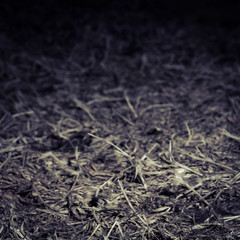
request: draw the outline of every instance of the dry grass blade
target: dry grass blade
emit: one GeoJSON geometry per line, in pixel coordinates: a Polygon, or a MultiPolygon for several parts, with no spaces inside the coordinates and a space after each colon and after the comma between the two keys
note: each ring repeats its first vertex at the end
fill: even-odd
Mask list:
{"type": "Polygon", "coordinates": [[[117,221],[115,221],[109,231],[106,237],[103,238],[106,240],[108,240],[110,236],[112,231],[117,223],[117,221]]]}
{"type": "Polygon", "coordinates": [[[129,108],[132,112],[134,116],[135,119],[136,117],[137,119],[138,115],[130,101],[128,94],[127,96],[127,91],[126,93],[125,91],[124,96],[129,108]]]}
{"type": "Polygon", "coordinates": [[[235,140],[240,141],[240,136],[237,136],[228,132],[226,129],[222,129],[222,134],[223,134],[228,137],[235,140]]]}
{"type": "Polygon", "coordinates": [[[101,224],[98,224],[93,231],[88,239],[89,240],[91,240],[95,234],[101,226],[101,224]]]}
{"type": "Polygon", "coordinates": [[[230,167],[219,163],[213,161],[211,158],[202,156],[201,157],[194,155],[196,154],[189,153],[186,151],[181,149],[177,149],[181,152],[186,155],[190,157],[194,160],[202,161],[203,162],[207,162],[217,166],[219,166],[232,172],[238,173],[236,172],[238,171],[236,171],[230,167]]]}
{"type": "Polygon", "coordinates": [[[11,158],[12,154],[10,153],[5,160],[1,163],[0,167],[0,171],[4,166],[5,165],[7,164],[10,159],[11,161],[11,158]]]}
{"type": "Polygon", "coordinates": [[[240,215],[235,216],[225,217],[223,218],[224,222],[227,222],[236,220],[240,219],[240,215]]]}
{"type": "Polygon", "coordinates": [[[114,111],[117,116],[118,116],[126,122],[131,125],[134,126],[135,124],[127,118],[125,117],[121,114],[116,111],[114,111]]]}
{"type": "Polygon", "coordinates": [[[118,180],[118,183],[124,196],[127,201],[128,205],[129,205],[133,212],[134,213],[136,213],[138,217],[144,225],[144,226],[148,226],[147,222],[140,216],[134,208],[129,199],[126,193],[120,180],[118,180]]]}
{"type": "Polygon", "coordinates": [[[163,109],[167,108],[171,108],[174,106],[171,104],[152,104],[154,105],[150,105],[145,108],[144,108],[140,111],[139,116],[143,116],[144,113],[151,110],[155,108],[161,108],[159,109],[163,108],[163,109]]]}
{"type": "Polygon", "coordinates": [[[124,151],[116,145],[113,143],[107,140],[102,138],[90,133],[88,133],[88,135],[95,138],[105,142],[117,149],[119,152],[120,153],[124,156],[125,156],[131,159],[131,156],[124,151]]]}
{"type": "Polygon", "coordinates": [[[107,102],[113,102],[122,101],[123,99],[122,97],[120,98],[103,97],[98,97],[100,98],[97,98],[87,102],[87,105],[92,105],[96,103],[107,102]]]}
{"type": "Polygon", "coordinates": [[[134,160],[136,161],[135,172],[135,178],[136,180],[137,176],[139,176],[141,180],[141,181],[143,184],[145,189],[147,189],[147,185],[145,180],[143,176],[143,171],[142,166],[143,168],[143,163],[142,163],[146,158],[147,160],[147,156],[145,153],[142,157],[142,158],[134,160]]]}
{"type": "Polygon", "coordinates": [[[96,121],[95,117],[93,116],[88,106],[84,103],[75,97],[72,98],[72,99],[76,105],[78,107],[87,113],[90,118],[92,121],[96,121]]]}
{"type": "Polygon", "coordinates": [[[190,191],[195,193],[200,199],[202,201],[208,206],[211,206],[209,202],[204,199],[195,189],[195,188],[190,186],[183,178],[180,174],[176,173],[175,173],[177,181],[180,181],[178,182],[186,186],[190,191]]]}

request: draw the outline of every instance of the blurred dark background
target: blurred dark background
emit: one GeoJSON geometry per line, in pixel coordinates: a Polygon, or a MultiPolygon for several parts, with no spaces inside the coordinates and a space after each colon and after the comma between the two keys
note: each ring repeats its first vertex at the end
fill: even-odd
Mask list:
{"type": "Polygon", "coordinates": [[[211,27],[215,30],[217,28],[221,28],[230,31],[234,31],[239,28],[240,22],[239,11],[240,13],[240,1],[234,0],[203,0],[199,1],[185,0],[116,0],[21,0],[0,1],[0,48],[3,48],[3,45],[7,45],[6,42],[10,39],[22,44],[32,39],[36,40],[35,36],[44,35],[50,31],[55,32],[67,30],[73,25],[69,22],[77,22],[78,26],[88,24],[87,21],[95,22],[97,24],[103,22],[117,26],[120,20],[126,24],[131,25],[133,21],[135,25],[145,24],[147,20],[162,25],[162,26],[169,25],[170,22],[174,22],[179,25],[184,26],[197,25],[211,27]],[[8,38],[5,38],[6,34],[8,38]]]}
{"type": "Polygon", "coordinates": [[[239,14],[240,8],[240,1],[234,0],[203,0],[199,1],[183,0],[121,0],[64,0],[37,0],[33,1],[29,0],[16,1],[18,0],[0,1],[0,15],[1,21],[8,21],[8,23],[12,23],[16,20],[21,21],[27,20],[29,24],[34,23],[37,21],[43,21],[57,16],[60,17],[76,17],[77,14],[84,13],[95,13],[95,15],[107,14],[111,12],[115,12],[121,15],[127,12],[139,13],[147,15],[159,21],[177,19],[182,22],[192,20],[202,24],[222,24],[228,27],[233,27],[240,22],[239,14]]]}
{"type": "MultiPolygon", "coordinates": [[[[2,0],[0,4],[0,93],[2,89],[2,98],[11,92],[15,94],[15,90],[21,88],[26,92],[31,92],[27,90],[33,80],[41,82],[39,74],[45,71],[47,76],[44,81],[48,87],[44,87],[40,83],[37,92],[42,86],[43,92],[54,91],[53,86],[65,79],[79,79],[81,74],[81,67],[91,63],[91,54],[95,54],[96,62],[101,62],[101,58],[106,50],[107,46],[104,41],[109,35],[112,39],[112,56],[121,59],[120,63],[110,59],[108,63],[130,72],[130,77],[134,71],[138,75],[138,69],[132,70],[123,63],[133,61],[136,56],[141,56],[147,52],[150,56],[153,48],[161,61],[187,65],[193,64],[195,58],[199,67],[205,63],[222,66],[232,66],[240,62],[240,27],[240,1],[234,0],[201,0],[197,1],[191,0],[33,0],[2,0]],[[75,59],[71,62],[77,61],[75,65],[66,61],[67,57],[74,55],[73,50],[76,45],[81,50],[75,59]],[[62,67],[62,72],[58,71],[62,67]],[[11,86],[7,83],[12,82],[11,86]],[[67,69],[71,67],[75,69],[67,69]]],[[[96,79],[94,71],[90,68],[87,78],[96,79]]],[[[116,77],[111,77],[107,71],[104,78],[112,78],[114,82],[116,77]]],[[[140,79],[140,76],[134,76],[133,79],[140,79]]],[[[164,80],[167,76],[161,76],[164,80]]],[[[153,63],[157,66],[162,64],[153,63]]],[[[234,76],[234,81],[238,81],[234,76]]]]}

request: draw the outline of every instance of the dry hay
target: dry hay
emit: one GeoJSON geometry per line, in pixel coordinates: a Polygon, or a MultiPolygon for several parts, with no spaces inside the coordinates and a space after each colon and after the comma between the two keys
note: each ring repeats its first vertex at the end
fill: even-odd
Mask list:
{"type": "MultiPolygon", "coordinates": [[[[133,40],[118,38],[126,31],[133,30],[128,25],[121,23],[115,31],[101,24],[97,27],[90,20],[84,27],[83,39],[76,42],[68,52],[56,41],[51,53],[40,45],[41,55],[30,50],[34,48],[29,41],[29,52],[24,52],[20,49],[9,55],[3,55],[1,61],[2,68],[1,79],[6,79],[1,89],[0,152],[0,224],[0,239],[181,239],[240,239],[240,202],[239,144],[240,138],[239,115],[240,106],[239,97],[239,64],[233,61],[229,64],[220,53],[214,57],[209,54],[208,45],[201,45],[189,32],[194,31],[196,26],[178,28],[175,24],[165,27],[156,27],[152,23],[134,26],[137,30],[133,38],[136,49],[127,44],[133,40]],[[49,55],[56,54],[61,47],[63,57],[54,58],[49,55]]],[[[32,44],[40,44],[36,36],[32,44]]],[[[59,35],[67,32],[57,31],[59,35]]],[[[212,35],[217,37],[217,30],[212,35]]]]}

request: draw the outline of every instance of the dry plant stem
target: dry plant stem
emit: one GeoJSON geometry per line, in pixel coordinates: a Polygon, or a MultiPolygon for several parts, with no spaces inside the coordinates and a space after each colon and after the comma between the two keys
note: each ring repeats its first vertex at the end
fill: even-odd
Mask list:
{"type": "Polygon", "coordinates": [[[120,180],[118,180],[119,185],[123,194],[124,194],[125,199],[127,200],[128,204],[134,213],[136,213],[138,217],[143,223],[145,226],[149,226],[148,225],[145,221],[137,212],[132,205],[127,195],[126,194],[126,193],[120,180]]]}
{"type": "Polygon", "coordinates": [[[123,120],[129,124],[133,126],[136,125],[134,123],[127,118],[125,117],[121,114],[116,111],[113,112],[117,115],[123,120]]]}
{"type": "Polygon", "coordinates": [[[202,201],[208,206],[210,206],[210,203],[205,200],[195,189],[195,187],[192,187],[185,181],[184,180],[180,174],[175,174],[177,179],[178,179],[180,183],[184,184],[188,189],[196,194],[200,199],[202,201]]]}
{"type": "Polygon", "coordinates": [[[76,105],[78,107],[84,111],[85,111],[92,121],[96,123],[97,125],[101,127],[107,132],[111,132],[107,127],[96,120],[96,119],[91,112],[91,111],[87,105],[81,101],[79,100],[75,97],[72,98],[73,101],[76,105]]]}
{"type": "Polygon", "coordinates": [[[237,141],[240,141],[240,137],[232,134],[227,131],[226,129],[222,129],[222,134],[224,134],[224,135],[237,141]]]}
{"type": "Polygon", "coordinates": [[[0,122],[0,126],[6,118],[7,117],[7,113],[5,113],[1,119],[0,122]]]}
{"type": "Polygon", "coordinates": [[[24,146],[9,146],[9,147],[1,149],[0,152],[1,153],[12,152],[16,152],[14,151],[18,152],[23,150],[24,146]]]}
{"type": "Polygon", "coordinates": [[[104,237],[104,239],[108,240],[110,236],[112,231],[117,223],[117,221],[115,221],[109,231],[106,237],[104,237]]]}
{"type": "Polygon", "coordinates": [[[55,231],[54,234],[55,239],[58,240],[59,239],[57,235],[57,231],[55,231]]]}
{"type": "Polygon", "coordinates": [[[239,173],[238,172],[234,170],[230,167],[226,166],[222,164],[220,164],[216,162],[214,162],[211,158],[207,157],[200,157],[193,154],[189,153],[186,151],[179,148],[176,148],[184,154],[192,158],[192,159],[204,162],[206,162],[219,166],[228,170],[235,173],[239,173]]]}
{"type": "Polygon", "coordinates": [[[41,212],[53,215],[53,216],[57,216],[62,217],[66,214],[67,211],[61,212],[57,212],[56,209],[48,208],[50,209],[41,209],[37,208],[36,211],[37,209],[40,213],[41,212]]]}
{"type": "Polygon", "coordinates": [[[142,96],[141,95],[137,97],[135,107],[134,109],[138,109],[139,107],[142,96]]]}
{"type": "Polygon", "coordinates": [[[206,141],[204,136],[198,133],[199,134],[194,134],[194,131],[190,129],[188,125],[188,121],[185,121],[184,123],[187,129],[188,135],[188,139],[185,145],[188,146],[191,144],[189,143],[200,142],[204,145],[206,145],[206,141]]]}
{"type": "Polygon", "coordinates": [[[192,139],[192,132],[189,127],[188,124],[187,120],[185,123],[185,127],[186,126],[188,133],[188,139],[186,143],[186,146],[190,146],[189,145],[192,139]]]}
{"type": "Polygon", "coordinates": [[[101,189],[108,183],[113,180],[114,176],[112,177],[111,177],[100,186],[99,187],[96,192],[95,195],[97,197],[101,189]]]}
{"type": "Polygon", "coordinates": [[[43,154],[42,155],[40,158],[40,159],[44,159],[48,157],[52,157],[55,161],[56,159],[56,163],[57,161],[60,165],[61,164],[61,160],[51,151],[50,151],[48,152],[47,152],[43,154]]]}
{"type": "Polygon", "coordinates": [[[192,227],[193,230],[203,230],[207,228],[207,227],[211,227],[216,226],[214,227],[219,227],[222,225],[219,223],[203,223],[201,224],[197,224],[192,227]]]}
{"type": "Polygon", "coordinates": [[[59,137],[64,139],[67,140],[68,140],[68,138],[64,136],[61,132],[59,128],[59,121],[57,125],[53,124],[49,122],[47,122],[48,125],[53,128],[53,130],[59,137]]]}
{"type": "Polygon", "coordinates": [[[100,140],[105,142],[117,149],[121,154],[131,159],[131,156],[125,152],[120,148],[111,142],[107,140],[102,138],[90,133],[88,133],[88,135],[100,140]]]}
{"type": "Polygon", "coordinates": [[[94,235],[101,226],[101,224],[98,224],[93,231],[88,239],[89,240],[91,240],[94,235]]]}
{"type": "Polygon", "coordinates": [[[142,163],[147,157],[147,156],[145,153],[140,160],[136,159],[135,174],[135,180],[137,176],[139,176],[143,184],[145,189],[147,189],[147,185],[143,176],[142,169],[142,163]]]}
{"type": "Polygon", "coordinates": [[[174,106],[171,104],[152,104],[154,105],[149,105],[149,106],[145,108],[140,111],[139,116],[142,116],[146,111],[151,110],[155,108],[170,108],[174,106]]]}
{"type": "Polygon", "coordinates": [[[102,224],[100,220],[96,214],[95,210],[93,210],[92,213],[95,219],[98,224],[99,225],[100,225],[101,234],[105,239],[105,237],[104,233],[103,235],[102,224]]]}
{"type": "Polygon", "coordinates": [[[116,98],[104,97],[100,97],[98,98],[97,98],[93,100],[87,102],[88,107],[89,106],[92,105],[96,103],[105,102],[116,102],[121,101],[124,99],[122,98],[116,98]]]}
{"type": "Polygon", "coordinates": [[[33,184],[33,188],[36,193],[36,194],[39,198],[42,204],[46,205],[46,204],[43,199],[35,185],[36,184],[33,184]]]}
{"type": "Polygon", "coordinates": [[[34,111],[31,110],[29,111],[18,113],[17,113],[11,116],[14,118],[20,117],[24,115],[30,115],[34,114],[34,111]]]}
{"type": "Polygon", "coordinates": [[[94,116],[92,114],[89,108],[86,104],[79,100],[75,97],[71,100],[73,100],[77,107],[78,107],[87,113],[91,120],[95,122],[96,120],[94,116]]]}
{"type": "Polygon", "coordinates": [[[236,215],[238,216],[232,216],[221,218],[225,221],[223,222],[227,222],[235,220],[240,219],[240,215],[236,215]]]}
{"type": "Polygon", "coordinates": [[[169,146],[168,150],[169,154],[169,161],[171,162],[175,162],[173,155],[173,142],[171,139],[169,142],[169,146]]]}
{"type": "Polygon", "coordinates": [[[236,174],[231,181],[231,184],[235,184],[240,182],[240,172],[236,174]]]}
{"type": "MultiPolygon", "coordinates": [[[[202,183],[200,183],[192,187],[191,185],[191,189],[188,190],[188,191],[181,194],[176,197],[176,200],[182,197],[183,196],[188,194],[192,192],[192,189],[195,189],[193,190],[197,189],[197,188],[202,186],[202,183]]],[[[205,196],[205,197],[206,198],[208,195],[205,196]]],[[[212,194],[212,193],[213,192],[209,193],[212,194]]]]}
{"type": "Polygon", "coordinates": [[[75,178],[74,182],[72,186],[66,194],[67,195],[63,196],[63,197],[60,201],[59,199],[59,203],[63,202],[62,204],[64,204],[64,202],[71,192],[72,192],[77,183],[79,176],[80,172],[75,178]]]}
{"type": "Polygon", "coordinates": [[[10,159],[11,159],[12,154],[11,151],[8,155],[8,156],[5,160],[4,162],[3,160],[3,162],[0,166],[0,171],[2,167],[3,169],[3,166],[7,164],[10,159]]]}
{"type": "Polygon", "coordinates": [[[125,238],[125,234],[123,232],[120,224],[119,221],[116,221],[118,228],[122,238],[125,238]]]}
{"type": "Polygon", "coordinates": [[[176,161],[173,156],[173,144],[171,140],[169,143],[169,156],[170,158],[169,163],[171,163],[175,166],[173,167],[180,167],[186,170],[196,174],[200,176],[204,176],[202,174],[198,172],[193,170],[189,167],[176,161]]]}
{"type": "Polygon", "coordinates": [[[191,168],[180,163],[175,160],[175,163],[176,167],[180,167],[188,171],[200,176],[202,176],[204,175],[200,173],[191,169],[191,168]]]}
{"type": "Polygon", "coordinates": [[[137,119],[138,115],[135,110],[132,104],[131,103],[129,98],[125,90],[124,96],[129,108],[132,112],[134,116],[135,119],[136,117],[137,119]]]}

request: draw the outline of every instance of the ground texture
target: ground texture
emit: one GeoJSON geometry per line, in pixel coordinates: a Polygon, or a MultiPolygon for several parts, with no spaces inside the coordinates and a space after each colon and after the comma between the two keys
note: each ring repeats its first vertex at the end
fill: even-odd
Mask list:
{"type": "Polygon", "coordinates": [[[14,12],[13,8],[2,4],[0,43],[0,231],[0,239],[105,239],[185,239],[240,239],[240,122],[240,88],[239,45],[240,29],[235,26],[217,23],[206,14],[202,19],[194,16],[165,19],[154,18],[151,14],[132,8],[119,14],[122,8],[99,13],[100,9],[84,11],[63,4],[54,10],[52,5],[36,6],[31,4],[31,12],[14,12]],[[15,18],[7,17],[15,14],[15,18]]]}

